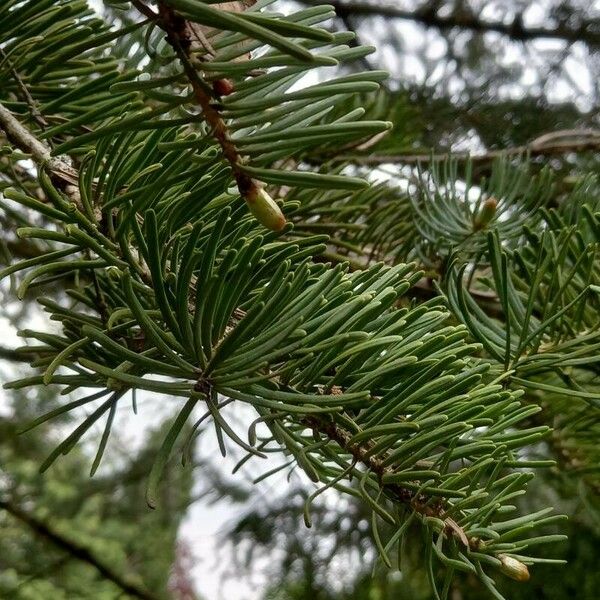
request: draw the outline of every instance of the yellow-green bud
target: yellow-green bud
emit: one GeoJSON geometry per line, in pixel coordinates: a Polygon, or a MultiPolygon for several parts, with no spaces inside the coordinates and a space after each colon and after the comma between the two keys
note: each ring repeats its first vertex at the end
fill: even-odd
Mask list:
{"type": "Polygon", "coordinates": [[[495,215],[497,210],[498,202],[494,197],[490,197],[483,203],[477,216],[474,222],[474,228],[476,231],[480,230],[484,228],[488,225],[495,215]]]}
{"type": "Polygon", "coordinates": [[[529,580],[530,576],[527,566],[523,563],[516,559],[506,555],[498,555],[498,557],[502,563],[500,569],[504,574],[513,579],[520,582],[524,582],[529,580]]]}
{"type": "Polygon", "coordinates": [[[278,205],[263,188],[256,186],[245,196],[245,199],[250,211],[263,226],[274,231],[280,231],[286,225],[286,219],[278,205]]]}

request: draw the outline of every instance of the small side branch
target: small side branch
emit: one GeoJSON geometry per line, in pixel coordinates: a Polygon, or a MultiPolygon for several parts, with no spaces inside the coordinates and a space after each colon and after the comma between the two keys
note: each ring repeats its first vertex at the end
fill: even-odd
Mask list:
{"type": "Polygon", "coordinates": [[[68,184],[78,185],[78,172],[65,161],[52,157],[50,149],[47,145],[38,139],[16,119],[14,115],[4,106],[0,102],[0,127],[5,133],[10,142],[25,153],[30,154],[34,162],[40,166],[44,165],[48,166],[51,172],[68,184]]]}
{"type": "Polygon", "coordinates": [[[391,497],[404,504],[409,506],[418,513],[424,516],[434,516],[444,521],[446,535],[454,536],[466,546],[475,549],[479,547],[479,541],[474,538],[468,538],[464,531],[453,519],[446,517],[443,503],[438,500],[432,504],[429,497],[415,493],[399,484],[393,483],[383,483],[383,477],[391,472],[383,463],[380,458],[372,456],[369,445],[362,443],[351,443],[351,434],[331,420],[317,417],[310,417],[305,420],[306,425],[318,433],[337,443],[342,449],[351,454],[356,462],[365,466],[378,477],[381,487],[388,492],[391,497]]]}
{"type": "Polygon", "coordinates": [[[32,117],[42,130],[46,128],[48,125],[40,111],[35,101],[31,95],[27,87],[21,78],[19,74],[2,48],[0,48],[0,54],[1,62],[6,62],[15,81],[19,89],[29,108],[32,117]]]}
{"type": "Polygon", "coordinates": [[[469,160],[475,164],[487,164],[499,158],[521,156],[556,156],[587,151],[596,151],[600,149],[600,130],[566,130],[546,134],[524,145],[489,151],[484,153],[456,152],[433,153],[427,154],[401,154],[339,155],[329,159],[333,163],[345,162],[358,165],[371,166],[394,163],[408,165],[414,165],[424,163],[442,162],[449,159],[461,161],[469,160]]]}
{"type": "MultiPolygon", "coordinates": [[[[204,37],[200,29],[196,28],[164,2],[158,2],[158,14],[154,12],[140,0],[133,0],[134,6],[143,14],[154,21],[167,35],[167,40],[175,52],[183,67],[194,94],[195,99],[200,108],[213,137],[218,144],[224,157],[230,166],[240,194],[253,214],[262,225],[275,231],[280,231],[286,224],[286,219],[278,205],[263,189],[262,185],[244,171],[244,160],[231,138],[229,129],[215,102],[219,99],[202,76],[201,65],[194,64],[191,55],[192,37],[204,37]]],[[[205,40],[203,44],[208,52],[212,54],[209,43],[205,40]]],[[[227,2],[221,6],[221,10],[227,10],[227,2]]]]}

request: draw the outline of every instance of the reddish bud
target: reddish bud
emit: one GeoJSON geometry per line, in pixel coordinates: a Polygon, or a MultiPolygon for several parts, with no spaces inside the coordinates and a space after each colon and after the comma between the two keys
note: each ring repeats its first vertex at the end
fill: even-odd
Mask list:
{"type": "Polygon", "coordinates": [[[483,203],[477,216],[474,222],[474,229],[477,231],[482,229],[486,227],[494,217],[497,211],[498,201],[494,197],[490,197],[483,203]]]}
{"type": "Polygon", "coordinates": [[[232,81],[228,79],[220,79],[213,82],[213,89],[215,93],[219,96],[227,96],[231,94],[236,90],[232,81]]]}

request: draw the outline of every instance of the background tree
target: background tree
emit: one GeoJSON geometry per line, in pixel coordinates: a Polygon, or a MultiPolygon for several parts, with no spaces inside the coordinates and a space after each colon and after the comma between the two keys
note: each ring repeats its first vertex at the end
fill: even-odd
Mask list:
{"type": "MultiPolygon", "coordinates": [[[[380,90],[385,74],[366,63],[369,55],[342,26],[367,37],[374,4],[318,6],[285,16],[264,10],[270,1],[218,4],[189,0],[113,2],[100,19],[79,1],[36,3],[16,0],[0,8],[3,89],[0,124],[8,143],[3,161],[5,249],[23,260],[4,269],[4,278],[23,270],[14,289],[19,299],[38,289],[55,295],[38,300],[60,327],[49,334],[25,330],[35,345],[3,352],[10,359],[32,358],[40,373],[9,384],[12,389],[55,383],[78,395],[37,421],[78,409],[82,421],[41,466],[45,469],[97,423],[104,422],[95,468],[107,447],[117,410],[137,389],[179,399],[150,469],[146,499],[153,508],[162,504],[158,485],[176,443],[189,455],[188,418],[198,410],[197,427],[210,418],[221,451],[244,452],[236,471],[267,455],[279,454],[265,475],[299,467],[321,487],[305,501],[305,520],[317,495],[335,489],[360,500],[372,533],[343,541],[345,549],[371,538],[384,564],[391,566],[409,540],[414,592],[439,597],[483,585],[496,598],[506,586],[501,573],[521,582],[529,578],[527,565],[555,562],[565,527],[547,508],[557,497],[542,492],[552,479],[538,473],[534,494],[521,499],[533,471],[558,463],[566,475],[560,490],[591,505],[597,493],[597,260],[598,223],[595,160],[582,153],[597,146],[591,87],[587,105],[570,98],[555,110],[551,88],[533,84],[527,101],[514,101],[500,47],[485,47],[491,34],[530,53],[537,39],[562,39],[566,65],[578,40],[595,49],[594,16],[565,4],[544,6],[541,18],[517,3],[501,16],[493,3],[426,3],[416,9],[374,7],[386,18],[414,23],[442,37],[450,60],[440,69],[424,44],[422,81],[380,90]],[[249,404],[255,412],[247,440],[239,434],[239,404],[249,404]],[[534,112],[551,106],[549,121],[570,131],[542,131],[534,112]],[[449,148],[483,151],[474,161],[445,153],[449,148]],[[499,129],[493,114],[519,126],[499,129]],[[551,558],[536,551],[539,544],[549,544],[551,558]],[[334,20],[334,34],[316,26],[334,20]],[[483,82],[478,72],[499,65],[483,82]],[[387,180],[370,187],[360,177],[387,180]]],[[[320,547],[295,543],[290,536],[288,554],[306,557],[291,592],[314,591],[320,547]]],[[[387,577],[358,580],[355,589],[394,589],[387,577]]],[[[547,73],[564,79],[570,71],[560,65],[547,73]]],[[[233,532],[244,536],[250,518],[233,532]]]]}
{"type": "Polygon", "coordinates": [[[18,435],[20,429],[44,408],[58,404],[53,395],[45,391],[32,402],[20,394],[16,396],[11,417],[0,420],[2,435],[2,489],[0,525],[3,549],[1,561],[0,593],[3,597],[27,600],[86,598],[111,599],[124,596],[149,600],[164,598],[190,598],[176,593],[181,582],[176,576],[178,559],[176,541],[178,528],[190,500],[191,473],[172,465],[167,473],[169,485],[164,487],[162,500],[167,510],[156,512],[139,511],[145,491],[144,479],[156,451],[161,430],[151,434],[146,447],[137,452],[123,448],[119,460],[106,467],[105,472],[92,479],[88,477],[89,466],[86,454],[75,450],[58,466],[44,474],[39,474],[39,466],[57,443],[47,428],[30,435],[18,435]]]}

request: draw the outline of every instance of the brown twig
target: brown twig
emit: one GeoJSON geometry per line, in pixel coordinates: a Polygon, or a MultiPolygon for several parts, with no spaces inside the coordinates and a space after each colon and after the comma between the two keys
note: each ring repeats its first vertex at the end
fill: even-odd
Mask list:
{"type": "Polygon", "coordinates": [[[47,145],[38,139],[27,129],[21,124],[18,120],[5,106],[0,103],[0,127],[4,132],[9,140],[18,148],[24,152],[31,155],[32,159],[39,165],[43,165],[47,166],[54,176],[57,177],[67,184],[78,185],[78,171],[62,159],[52,157],[50,149],[47,145]]]}
{"type": "Polygon", "coordinates": [[[168,30],[168,38],[179,58],[192,87],[195,98],[202,110],[205,119],[224,156],[231,167],[239,191],[244,199],[257,192],[257,183],[241,169],[243,161],[235,145],[231,140],[228,127],[218,111],[213,104],[213,99],[210,93],[210,89],[200,77],[198,73],[191,63],[185,49],[181,39],[176,37],[172,30],[168,30]]]}
{"type": "Polygon", "coordinates": [[[426,495],[413,492],[399,484],[382,481],[386,475],[394,472],[384,465],[381,456],[373,456],[370,452],[370,443],[351,443],[352,435],[339,425],[324,417],[311,416],[305,419],[306,424],[318,434],[321,434],[334,441],[344,450],[352,455],[355,461],[365,466],[378,478],[380,486],[394,499],[409,506],[422,516],[436,517],[445,522],[444,533],[449,536],[453,535],[469,548],[474,549],[479,548],[479,541],[476,537],[469,539],[463,529],[452,519],[445,516],[445,506],[442,500],[434,500],[426,495]]]}
{"type": "MultiPolygon", "coordinates": [[[[220,80],[213,82],[214,90],[223,89],[222,93],[213,91],[202,75],[202,64],[193,64],[192,51],[192,38],[197,39],[199,33],[204,34],[164,2],[158,1],[158,13],[155,13],[139,0],[134,0],[133,4],[146,16],[151,19],[166,33],[167,40],[180,60],[187,78],[192,88],[194,96],[210,129],[212,135],[220,147],[223,155],[231,169],[239,192],[253,214],[264,226],[279,232],[286,224],[285,218],[279,207],[264,191],[261,184],[247,173],[244,167],[245,162],[231,138],[228,126],[222,117],[218,106],[219,94],[230,91],[232,84],[227,80],[220,80]]],[[[246,0],[243,6],[254,4],[253,0],[246,0]]],[[[224,6],[230,3],[224,3],[222,10],[229,10],[224,6]]],[[[206,51],[206,44],[201,43],[206,51]]]]}
{"type": "Polygon", "coordinates": [[[37,104],[31,95],[27,87],[14,67],[12,63],[2,48],[0,46],[0,57],[2,57],[2,62],[6,62],[12,75],[16,82],[29,108],[32,117],[43,131],[48,125],[38,108],[37,104]]]}
{"type": "Polygon", "coordinates": [[[246,198],[256,191],[257,183],[241,169],[243,161],[230,137],[228,128],[214,104],[210,88],[203,80],[190,61],[190,51],[192,34],[197,35],[198,31],[192,32],[187,21],[175,13],[173,9],[161,2],[157,5],[159,13],[155,13],[140,0],[133,0],[133,5],[146,16],[151,19],[164,30],[167,35],[167,40],[178,56],[193,90],[195,98],[202,110],[203,115],[231,168],[241,195],[246,198]]]}

